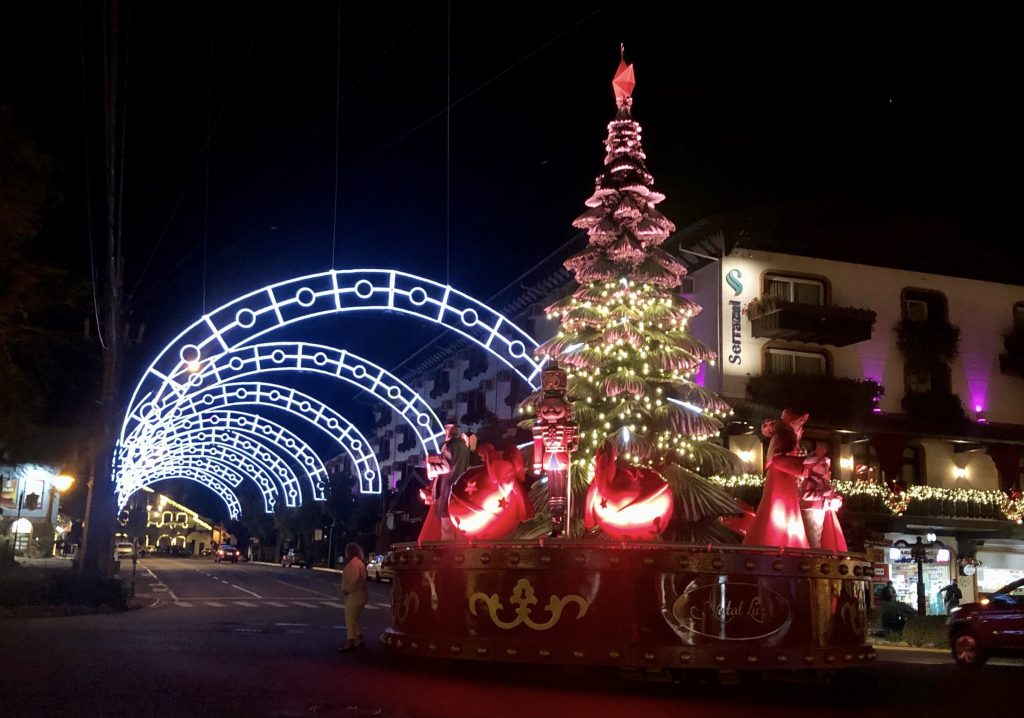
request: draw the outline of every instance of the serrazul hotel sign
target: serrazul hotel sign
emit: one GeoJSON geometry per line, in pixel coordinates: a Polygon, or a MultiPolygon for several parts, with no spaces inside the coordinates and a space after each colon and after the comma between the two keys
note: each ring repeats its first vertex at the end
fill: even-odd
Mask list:
{"type": "Polygon", "coordinates": [[[743,396],[745,392],[745,381],[748,376],[758,376],[761,371],[761,341],[753,339],[750,323],[743,309],[758,296],[763,266],[749,257],[728,257],[723,261],[722,272],[721,351],[722,359],[720,363],[724,380],[723,388],[728,396],[743,396]],[[737,383],[739,377],[743,377],[743,384],[737,383]],[[729,377],[735,378],[730,383],[729,377]]]}

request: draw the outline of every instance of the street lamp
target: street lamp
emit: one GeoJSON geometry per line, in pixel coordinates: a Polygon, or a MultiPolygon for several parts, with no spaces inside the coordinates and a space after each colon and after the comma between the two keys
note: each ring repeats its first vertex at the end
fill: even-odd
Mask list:
{"type": "Polygon", "coordinates": [[[65,474],[60,474],[53,479],[52,485],[59,493],[63,493],[69,489],[74,484],[76,479],[72,476],[65,474]]]}

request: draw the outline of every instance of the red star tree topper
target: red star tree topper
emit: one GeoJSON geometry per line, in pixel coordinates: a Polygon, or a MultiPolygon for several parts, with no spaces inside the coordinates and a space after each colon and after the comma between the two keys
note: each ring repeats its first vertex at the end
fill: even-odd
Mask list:
{"type": "MultiPolygon", "coordinates": [[[[560,319],[560,332],[537,350],[537,354],[557,361],[569,373],[568,386],[580,432],[580,447],[574,458],[572,489],[575,520],[587,509],[589,525],[595,522],[616,538],[664,538],[699,541],[736,541],[738,537],[721,523],[721,517],[741,515],[732,497],[702,475],[739,472],[734,455],[710,440],[718,435],[731,408],[720,398],[692,381],[702,362],[714,360],[714,352],[688,334],[687,323],[701,308],[677,294],[686,267],[660,246],[676,228],[656,207],[665,197],[654,189],[641,142],[641,126],[631,117],[634,70],[622,58],[612,84],[617,106],[616,117],[609,123],[603,172],[596,178],[595,191],[585,203],[588,209],[572,223],[588,232],[588,247],[565,262],[579,286],[573,293],[547,308],[547,316],[560,319]],[[599,517],[610,505],[635,512],[638,502],[657,506],[645,527],[624,535],[599,517]],[[594,455],[603,447],[602,481],[592,485],[594,455]],[[664,482],[674,498],[666,508],[664,482]]],[[[545,505],[543,485],[537,486],[532,499],[540,512],[545,505]]],[[[532,413],[540,396],[526,399],[520,409],[532,413]]]]}

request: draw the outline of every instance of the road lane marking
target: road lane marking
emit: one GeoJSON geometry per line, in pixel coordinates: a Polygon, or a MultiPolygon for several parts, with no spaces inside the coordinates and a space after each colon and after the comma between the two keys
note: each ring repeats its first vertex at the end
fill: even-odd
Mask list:
{"type": "Polygon", "coordinates": [[[247,589],[241,587],[235,584],[230,584],[235,588],[239,590],[247,593],[257,598],[262,598],[262,596],[254,592],[247,589]]]}
{"type": "Polygon", "coordinates": [[[344,608],[343,604],[336,602],[324,601],[326,602],[322,602],[322,605],[325,606],[337,608],[344,608]]]}
{"type": "Polygon", "coordinates": [[[205,605],[206,605],[210,607],[221,608],[225,607],[225,604],[213,601],[207,601],[205,605]]]}
{"type": "Polygon", "coordinates": [[[266,601],[266,604],[272,606],[279,608],[283,608],[287,607],[286,604],[281,603],[273,601],[266,601]]]}
{"type": "MultiPolygon", "coordinates": [[[[151,576],[154,581],[156,581],[158,586],[164,586],[164,585],[153,571],[147,567],[145,569],[147,573],[151,576]]],[[[174,593],[170,588],[166,588],[168,594],[172,600],[177,601],[177,597],[174,593]]],[[[153,591],[154,590],[164,590],[166,589],[159,589],[154,587],[153,591]]]]}
{"type": "Polygon", "coordinates": [[[187,602],[182,601],[178,601],[175,605],[182,607],[188,608],[192,607],[192,604],[187,602]]]}
{"type": "Polygon", "coordinates": [[[159,586],[152,586],[151,589],[153,591],[169,591],[169,588],[165,586],[161,585],[159,586]]]}
{"type": "Polygon", "coordinates": [[[369,604],[364,607],[370,610],[381,610],[381,607],[376,605],[369,604]]]}
{"type": "Polygon", "coordinates": [[[273,624],[276,626],[289,627],[302,627],[310,624],[302,623],[277,622],[273,624]]]}
{"type": "Polygon", "coordinates": [[[316,608],[317,606],[313,604],[301,602],[302,601],[293,601],[291,605],[306,608],[316,608]]]}
{"type": "Polygon", "coordinates": [[[301,586],[274,578],[270,577],[266,577],[271,580],[285,585],[291,588],[306,591],[317,595],[327,599],[334,599],[335,595],[322,593],[314,590],[305,588],[301,586]]]}
{"type": "Polygon", "coordinates": [[[257,607],[258,604],[252,602],[246,601],[235,601],[234,604],[236,606],[247,607],[252,608],[257,607]]]}

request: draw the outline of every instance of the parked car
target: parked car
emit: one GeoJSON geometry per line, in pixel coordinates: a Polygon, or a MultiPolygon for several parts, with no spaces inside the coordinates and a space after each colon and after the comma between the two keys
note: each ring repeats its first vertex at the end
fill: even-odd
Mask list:
{"type": "Polygon", "coordinates": [[[218,547],[214,559],[217,564],[223,561],[230,561],[233,563],[238,563],[240,552],[235,546],[225,544],[218,547]]]}
{"type": "Polygon", "coordinates": [[[394,578],[394,570],[390,562],[383,556],[378,555],[373,557],[366,565],[368,579],[376,581],[387,581],[392,582],[394,578]]]}
{"type": "Polygon", "coordinates": [[[312,562],[302,554],[296,552],[295,549],[289,549],[281,560],[282,567],[298,566],[305,568],[312,568],[312,562]]]}
{"type": "Polygon", "coordinates": [[[985,663],[990,656],[1000,654],[1024,654],[1024,579],[1020,579],[988,594],[983,594],[981,599],[952,609],[947,619],[948,633],[953,657],[961,666],[979,666],[985,663]]]}
{"type": "Polygon", "coordinates": [[[134,547],[132,543],[128,542],[117,542],[115,545],[115,559],[118,560],[131,558],[134,552],[134,547]]]}
{"type": "Polygon", "coordinates": [[[152,551],[153,555],[164,557],[169,557],[190,558],[192,555],[188,549],[182,546],[161,546],[152,551]]]}

